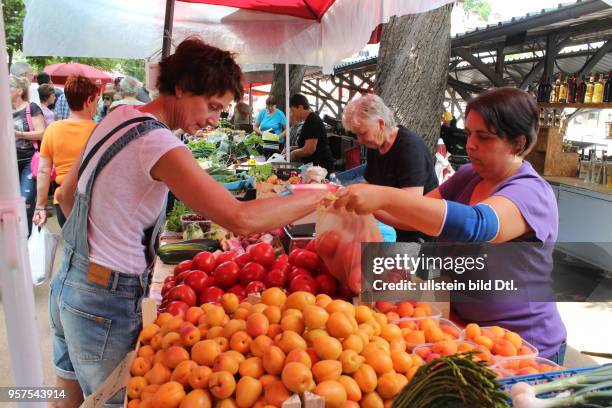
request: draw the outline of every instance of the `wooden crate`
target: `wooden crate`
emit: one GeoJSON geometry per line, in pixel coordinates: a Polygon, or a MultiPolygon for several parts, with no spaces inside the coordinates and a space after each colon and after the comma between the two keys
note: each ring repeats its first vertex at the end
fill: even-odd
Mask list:
{"type": "Polygon", "coordinates": [[[578,153],[572,152],[563,152],[563,137],[559,132],[557,128],[541,128],[538,134],[538,140],[533,148],[526,157],[526,160],[530,162],[536,171],[542,175],[549,176],[576,177],[578,169],[578,162],[579,158],[578,153]]]}

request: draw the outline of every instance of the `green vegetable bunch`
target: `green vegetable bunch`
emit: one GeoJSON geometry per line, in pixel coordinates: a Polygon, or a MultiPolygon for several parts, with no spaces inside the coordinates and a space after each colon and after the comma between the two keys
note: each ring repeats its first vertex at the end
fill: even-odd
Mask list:
{"type": "Polygon", "coordinates": [[[173,209],[167,217],[166,224],[167,231],[180,232],[182,228],[181,220],[181,216],[185,214],[194,213],[194,211],[192,210],[179,200],[176,200],[174,203],[173,209]]]}
{"type": "Polygon", "coordinates": [[[393,403],[392,408],[445,408],[449,407],[458,408],[503,408],[509,406],[506,400],[509,396],[499,389],[501,385],[496,379],[496,374],[488,368],[485,362],[474,362],[473,351],[438,358],[419,368],[412,379],[398,395],[393,403]]]}
{"type": "Polygon", "coordinates": [[[273,167],[271,163],[264,163],[266,164],[256,165],[250,168],[248,174],[255,177],[256,180],[262,182],[267,180],[273,173],[273,167]]]}

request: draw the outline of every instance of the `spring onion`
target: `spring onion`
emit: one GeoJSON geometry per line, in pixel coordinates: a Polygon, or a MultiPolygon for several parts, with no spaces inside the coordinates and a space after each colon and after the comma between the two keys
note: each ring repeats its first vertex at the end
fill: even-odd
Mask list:
{"type": "Polygon", "coordinates": [[[532,386],[523,382],[513,385],[511,392],[513,403],[515,407],[522,408],[573,407],[579,405],[587,405],[593,407],[603,407],[612,405],[612,365],[607,365],[600,368],[568,377],[564,377],[550,382],[532,386]],[[572,395],[561,397],[542,399],[535,397],[539,395],[554,392],[561,392],[564,391],[574,391],[572,395]]]}

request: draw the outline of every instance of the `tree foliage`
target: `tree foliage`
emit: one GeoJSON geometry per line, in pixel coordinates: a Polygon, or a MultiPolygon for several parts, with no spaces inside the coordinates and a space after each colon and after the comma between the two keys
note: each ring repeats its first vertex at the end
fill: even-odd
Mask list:
{"type": "MultiPolygon", "coordinates": [[[[38,56],[24,58],[32,67],[35,72],[42,71],[45,66],[56,63],[69,62],[76,62],[89,65],[105,71],[111,71],[120,72],[126,75],[132,76],[142,81],[144,80],[145,70],[145,60],[79,57],[45,56],[38,56]]],[[[23,21],[25,17],[25,8],[22,0],[2,0],[3,15],[6,38],[7,51],[9,55],[9,64],[11,64],[14,55],[22,50],[23,38],[23,21]]]]}
{"type": "Polygon", "coordinates": [[[487,21],[491,13],[492,9],[491,3],[487,0],[465,0],[463,7],[465,11],[472,11],[478,14],[478,15],[483,21],[487,21]]]}

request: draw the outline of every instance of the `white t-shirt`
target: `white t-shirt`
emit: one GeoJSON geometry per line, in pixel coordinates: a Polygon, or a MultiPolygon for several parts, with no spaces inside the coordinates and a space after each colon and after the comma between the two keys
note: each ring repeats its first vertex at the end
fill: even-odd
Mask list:
{"type": "MultiPolygon", "coordinates": [[[[154,225],[161,211],[168,188],[164,183],[154,180],[150,174],[151,169],[164,154],[175,148],[186,148],[180,140],[170,131],[166,129],[151,130],[147,135],[133,141],[117,154],[99,174],[93,186],[88,219],[88,239],[91,261],[114,270],[126,273],[141,274],[146,268],[145,248],[142,243],[144,231],[154,225]]],[[[96,128],[87,145],[85,155],[102,138],[122,122],[135,117],[144,116],[151,116],[138,111],[135,106],[120,106],[110,113],[96,128]]],[[[78,183],[79,192],[85,191],[87,181],[100,156],[112,143],[137,124],[133,124],[123,129],[110,138],[95,155],[78,183]]]]}

